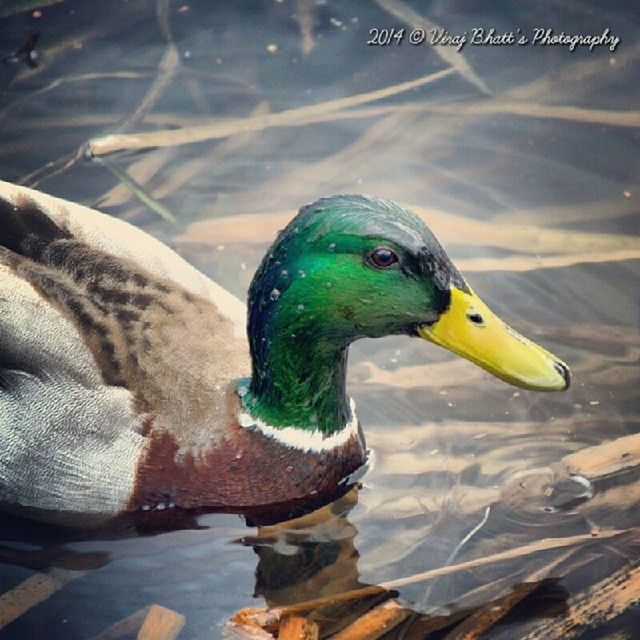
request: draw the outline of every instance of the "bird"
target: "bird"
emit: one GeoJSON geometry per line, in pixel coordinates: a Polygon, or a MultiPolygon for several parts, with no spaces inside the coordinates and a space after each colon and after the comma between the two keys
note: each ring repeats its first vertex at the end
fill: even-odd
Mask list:
{"type": "Polygon", "coordinates": [[[124,515],[175,509],[225,511],[282,519],[308,504],[320,504],[344,492],[368,460],[365,440],[346,381],[349,346],[358,339],[397,335],[425,340],[455,352],[507,382],[532,390],[565,390],[570,382],[569,368],[563,361],[507,326],[477,296],[422,219],[394,202],[366,195],[327,196],[305,206],[277,236],[261,262],[250,285],[247,306],[162,243],[128,223],[93,209],[4,181],[0,183],[0,508],[35,519],[85,527],[124,515]]]}

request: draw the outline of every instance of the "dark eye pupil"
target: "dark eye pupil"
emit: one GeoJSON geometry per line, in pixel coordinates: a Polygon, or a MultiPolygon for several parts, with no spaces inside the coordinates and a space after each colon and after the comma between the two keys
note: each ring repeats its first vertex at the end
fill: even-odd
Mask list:
{"type": "Polygon", "coordinates": [[[375,250],[371,255],[371,259],[374,265],[381,268],[385,268],[390,266],[397,262],[398,259],[396,255],[392,250],[385,248],[381,248],[375,250]]]}

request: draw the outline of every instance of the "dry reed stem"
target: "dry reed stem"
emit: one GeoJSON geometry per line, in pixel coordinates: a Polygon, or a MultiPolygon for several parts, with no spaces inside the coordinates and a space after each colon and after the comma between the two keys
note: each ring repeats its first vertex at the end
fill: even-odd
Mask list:
{"type": "MultiPolygon", "coordinates": [[[[457,51],[454,47],[446,46],[430,46],[432,50],[444,61],[452,67],[461,77],[469,82],[485,94],[492,93],[483,80],[475,73],[463,54],[457,51]]],[[[425,18],[411,7],[401,0],[376,0],[377,4],[393,16],[409,25],[413,29],[423,29],[427,35],[427,42],[429,32],[442,29],[439,25],[425,18]]]]}
{"type": "MultiPolygon", "coordinates": [[[[111,134],[91,139],[88,144],[89,151],[96,157],[125,150],[136,150],[155,147],[174,146],[223,138],[247,131],[259,131],[273,127],[301,126],[344,119],[359,119],[373,117],[400,110],[430,112],[449,115],[481,117],[501,113],[537,118],[568,120],[587,123],[629,127],[640,127],[640,111],[618,111],[590,109],[570,106],[558,106],[493,99],[462,105],[429,103],[401,105],[391,105],[355,110],[341,111],[349,106],[335,107],[330,106],[339,100],[275,113],[265,116],[222,120],[218,123],[141,133],[111,134]],[[306,110],[323,106],[327,106],[326,111],[306,110]]],[[[358,98],[379,92],[371,92],[353,97],[353,105],[361,103],[358,98]]],[[[411,89],[395,85],[399,92],[411,89]]],[[[377,100],[382,97],[370,97],[369,101],[377,100]]],[[[444,71],[433,75],[444,76],[444,71]]]]}
{"type": "MultiPolygon", "coordinates": [[[[298,126],[339,119],[364,119],[401,111],[419,113],[432,113],[453,116],[485,116],[503,113],[535,118],[571,120],[577,122],[628,127],[640,126],[640,111],[621,111],[585,108],[568,105],[548,105],[497,98],[490,100],[480,100],[462,104],[448,103],[410,102],[399,105],[384,105],[353,110],[330,118],[304,119],[279,126],[298,126]]],[[[219,118],[215,126],[210,124],[211,118],[204,116],[183,116],[173,113],[146,113],[143,118],[145,123],[161,126],[171,125],[190,129],[217,128],[211,139],[223,138],[247,129],[258,131],[266,127],[253,125],[250,117],[242,119],[234,118],[219,118]]],[[[74,127],[111,124],[118,118],[111,114],[90,114],[70,117],[61,122],[56,118],[53,123],[59,127],[74,127]]],[[[29,97],[52,89],[64,83],[107,78],[137,79],[145,76],[139,73],[116,72],[100,74],[91,74],[59,79],[44,88],[33,93],[29,97]]],[[[36,122],[17,122],[16,126],[26,126],[31,129],[52,127],[52,118],[41,118],[36,122]]],[[[549,220],[553,222],[564,218],[554,209],[549,211],[549,220]]],[[[18,101],[9,104],[6,109],[12,108],[18,101]]],[[[150,146],[163,146],[161,142],[150,146]]],[[[603,203],[603,209],[609,204],[603,203]]],[[[156,132],[159,136],[164,132],[156,132]]]]}
{"type": "MultiPolygon", "coordinates": [[[[58,117],[40,117],[36,120],[27,120],[17,121],[11,124],[18,130],[36,130],[57,128],[61,129],[94,126],[114,125],[121,119],[117,114],[93,112],[84,114],[68,115],[62,120],[58,117]]],[[[156,112],[146,114],[143,119],[143,123],[160,127],[184,127],[203,126],[210,122],[211,116],[199,116],[182,115],[178,113],[156,112]]]]}
{"type": "Polygon", "coordinates": [[[600,124],[627,127],[640,127],[640,111],[625,110],[621,111],[575,107],[570,105],[549,105],[527,102],[522,102],[497,97],[489,100],[481,100],[464,104],[453,104],[425,105],[426,111],[455,115],[485,116],[500,113],[535,118],[567,120],[592,124],[600,124]]]}
{"type": "Polygon", "coordinates": [[[391,599],[373,608],[333,636],[331,640],[376,640],[396,627],[404,621],[411,614],[410,610],[404,607],[395,599],[391,599]]]}
{"type": "Polygon", "coordinates": [[[185,617],[177,612],[159,605],[152,604],[137,635],[137,640],[174,640],[177,638],[185,624],[185,617]]]}
{"type": "Polygon", "coordinates": [[[447,236],[449,242],[474,246],[490,246],[520,251],[525,254],[556,253],[561,255],[574,254],[598,254],[628,250],[633,251],[640,251],[640,240],[621,234],[606,234],[550,229],[533,225],[498,224],[469,218],[441,211],[437,211],[417,205],[410,204],[406,206],[421,216],[438,236],[447,236]]]}
{"type": "Polygon", "coordinates": [[[46,573],[36,573],[0,596],[0,630],[34,607],[50,597],[68,583],[84,575],[86,571],[70,571],[59,569],[54,569],[46,573]]]}
{"type": "Polygon", "coordinates": [[[588,628],[601,624],[617,617],[629,607],[640,602],[640,566],[637,565],[623,568],[613,573],[584,592],[570,599],[567,611],[558,618],[544,621],[536,625],[522,640],[568,640],[575,637],[583,632],[588,628]]]}
{"type": "Polygon", "coordinates": [[[304,617],[292,615],[293,616],[285,616],[280,623],[278,631],[278,640],[318,640],[319,634],[319,627],[315,622],[304,617]]]}
{"type": "Polygon", "coordinates": [[[605,476],[640,465],[640,434],[631,434],[593,446],[587,447],[563,457],[562,462],[570,473],[579,474],[591,479],[605,476]]]}
{"type": "MultiPolygon", "coordinates": [[[[219,138],[246,131],[260,130],[276,126],[293,126],[328,120],[329,116],[344,109],[390,97],[433,82],[453,74],[453,69],[445,69],[413,80],[345,98],[338,99],[298,108],[251,118],[242,118],[212,125],[146,133],[114,134],[92,139],[88,143],[89,150],[95,157],[124,150],[140,149],[157,146],[172,146],[219,138]]],[[[353,113],[344,113],[340,117],[353,117],[353,113]]]]}

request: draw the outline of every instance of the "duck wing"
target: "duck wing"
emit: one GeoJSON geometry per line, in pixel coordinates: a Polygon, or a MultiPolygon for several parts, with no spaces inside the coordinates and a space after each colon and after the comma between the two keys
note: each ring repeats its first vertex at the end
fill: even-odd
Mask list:
{"type": "Polygon", "coordinates": [[[244,305],[160,243],[132,226],[89,209],[0,181],[0,439],[0,503],[21,505],[42,511],[119,512],[130,497],[137,465],[151,428],[169,431],[183,450],[207,447],[223,432],[226,423],[225,398],[230,381],[249,372],[246,341],[239,336],[244,330],[244,305]]]}

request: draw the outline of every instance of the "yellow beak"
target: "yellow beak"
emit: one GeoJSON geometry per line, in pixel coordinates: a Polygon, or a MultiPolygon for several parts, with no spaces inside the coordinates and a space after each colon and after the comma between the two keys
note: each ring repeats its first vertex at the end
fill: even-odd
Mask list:
{"type": "Polygon", "coordinates": [[[420,325],[419,335],[424,339],[446,348],[473,362],[504,381],[523,388],[542,391],[565,390],[569,387],[570,375],[568,366],[551,353],[517,333],[496,316],[490,310],[473,291],[466,292],[452,287],[450,306],[433,325],[420,325]]]}

